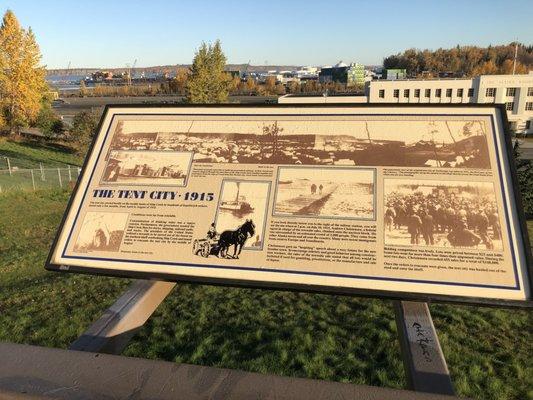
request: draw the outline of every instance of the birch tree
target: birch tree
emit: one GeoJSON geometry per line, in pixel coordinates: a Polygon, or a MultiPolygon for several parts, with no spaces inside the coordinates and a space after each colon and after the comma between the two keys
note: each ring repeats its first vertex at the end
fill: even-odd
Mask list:
{"type": "Polygon", "coordinates": [[[33,32],[31,28],[27,30],[22,27],[12,11],[8,10],[4,15],[0,29],[0,104],[5,125],[10,134],[18,134],[21,128],[27,126],[37,118],[48,88],[45,79],[45,69],[41,65],[41,54],[33,32]]]}

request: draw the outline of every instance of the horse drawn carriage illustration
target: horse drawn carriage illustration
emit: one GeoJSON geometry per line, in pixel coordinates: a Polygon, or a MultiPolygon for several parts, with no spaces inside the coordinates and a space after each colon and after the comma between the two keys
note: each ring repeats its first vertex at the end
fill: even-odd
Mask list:
{"type": "Polygon", "coordinates": [[[218,255],[220,252],[220,248],[218,245],[218,239],[215,240],[207,238],[200,239],[195,239],[193,243],[193,254],[201,256],[206,258],[210,255],[218,255]]]}
{"type": "Polygon", "coordinates": [[[255,236],[255,225],[251,219],[245,222],[235,230],[227,230],[218,235],[214,228],[214,224],[212,224],[206,238],[195,239],[193,243],[193,254],[207,258],[211,255],[215,255],[220,258],[231,258],[238,259],[244,245],[248,238],[255,236]],[[234,246],[233,255],[229,255],[228,251],[231,246],[234,246]]]}

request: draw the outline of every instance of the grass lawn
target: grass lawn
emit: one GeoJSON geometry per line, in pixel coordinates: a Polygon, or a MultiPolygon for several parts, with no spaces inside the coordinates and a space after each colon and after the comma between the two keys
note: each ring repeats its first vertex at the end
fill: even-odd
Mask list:
{"type": "MultiPolygon", "coordinates": [[[[400,388],[404,386],[405,378],[401,361],[392,307],[389,301],[244,289],[219,288],[200,285],[180,284],[126,349],[125,355],[280,374],[400,388]]],[[[65,348],[95,320],[120,294],[129,284],[129,280],[71,274],[45,272],[43,265],[51,242],[67,201],[69,194],[59,191],[13,192],[0,195],[0,340],[65,348]]],[[[532,331],[533,321],[532,312],[448,305],[432,305],[431,310],[458,395],[482,399],[533,399],[532,331]]]]}
{"type": "Polygon", "coordinates": [[[32,141],[17,142],[0,137],[0,192],[14,190],[12,189],[32,190],[33,186],[38,189],[67,187],[73,184],[68,182],[76,181],[78,173],[77,165],[81,165],[81,158],[61,146],[52,143],[44,144],[40,142],[32,141]],[[9,158],[13,173],[8,173],[8,165],[5,157],[9,158]],[[43,171],[39,170],[40,162],[43,166],[43,171]],[[33,169],[33,177],[32,172],[28,169],[33,169]],[[61,171],[57,172],[59,167],[61,171]]]}
{"type": "Polygon", "coordinates": [[[0,137],[0,169],[7,169],[7,163],[4,157],[9,157],[11,162],[11,166],[21,169],[32,168],[39,168],[39,163],[41,163],[46,167],[61,167],[67,164],[81,166],[82,159],[70,150],[60,145],[37,141],[29,141],[19,142],[0,137]]]}

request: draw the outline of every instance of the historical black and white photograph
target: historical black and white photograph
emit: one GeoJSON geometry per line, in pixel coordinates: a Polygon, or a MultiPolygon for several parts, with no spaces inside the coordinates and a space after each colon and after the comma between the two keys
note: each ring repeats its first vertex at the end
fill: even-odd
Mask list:
{"type": "Polygon", "coordinates": [[[276,187],[276,194],[274,208],[274,215],[357,219],[374,219],[374,193],[375,186],[374,177],[376,172],[372,169],[326,167],[322,168],[310,167],[280,167],[276,187]]]}
{"type": "Polygon", "coordinates": [[[390,245],[400,245],[473,248],[493,250],[502,250],[502,237],[501,230],[493,183],[483,182],[385,179],[384,190],[385,195],[384,210],[385,244],[390,245]]]}
{"type": "Polygon", "coordinates": [[[376,166],[426,167],[443,168],[490,168],[485,125],[482,121],[473,120],[469,121],[440,120],[410,121],[405,119],[394,121],[310,121],[298,125],[296,121],[224,121],[208,123],[204,121],[180,121],[171,127],[160,125],[173,131],[156,131],[143,125],[131,126],[125,122],[117,128],[110,147],[116,150],[149,150],[194,152],[194,162],[219,163],[318,165],[376,166]]]}
{"type": "Polygon", "coordinates": [[[128,218],[129,213],[101,212],[87,212],[84,219],[74,247],[74,251],[80,253],[87,253],[95,251],[99,251],[118,252],[121,244],[128,218]]]}
{"type": "Polygon", "coordinates": [[[178,152],[174,151],[170,152],[144,151],[111,151],[102,179],[103,183],[150,184],[179,186],[185,186],[191,162],[192,153],[188,152],[178,152]]]}
{"type": "Polygon", "coordinates": [[[193,252],[197,255],[207,256],[214,255],[224,258],[238,258],[243,248],[255,250],[262,250],[264,241],[264,233],[270,188],[270,182],[254,181],[223,180],[220,198],[215,219],[207,231],[206,237],[195,240],[193,244],[193,252]]]}

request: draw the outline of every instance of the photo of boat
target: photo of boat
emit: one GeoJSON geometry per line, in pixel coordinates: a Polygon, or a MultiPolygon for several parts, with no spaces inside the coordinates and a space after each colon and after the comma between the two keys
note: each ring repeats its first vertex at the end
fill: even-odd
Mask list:
{"type": "Polygon", "coordinates": [[[240,188],[241,182],[235,182],[237,189],[236,195],[234,200],[226,200],[221,202],[219,206],[219,210],[226,210],[242,216],[253,212],[254,208],[250,204],[250,203],[246,201],[246,197],[240,194],[240,188]]]}
{"type": "Polygon", "coordinates": [[[215,228],[217,232],[222,232],[226,230],[236,230],[248,221],[252,221],[255,226],[254,235],[247,243],[245,248],[258,250],[263,248],[263,240],[270,189],[271,182],[267,181],[250,181],[225,179],[222,184],[220,200],[215,218],[215,228]]]}

